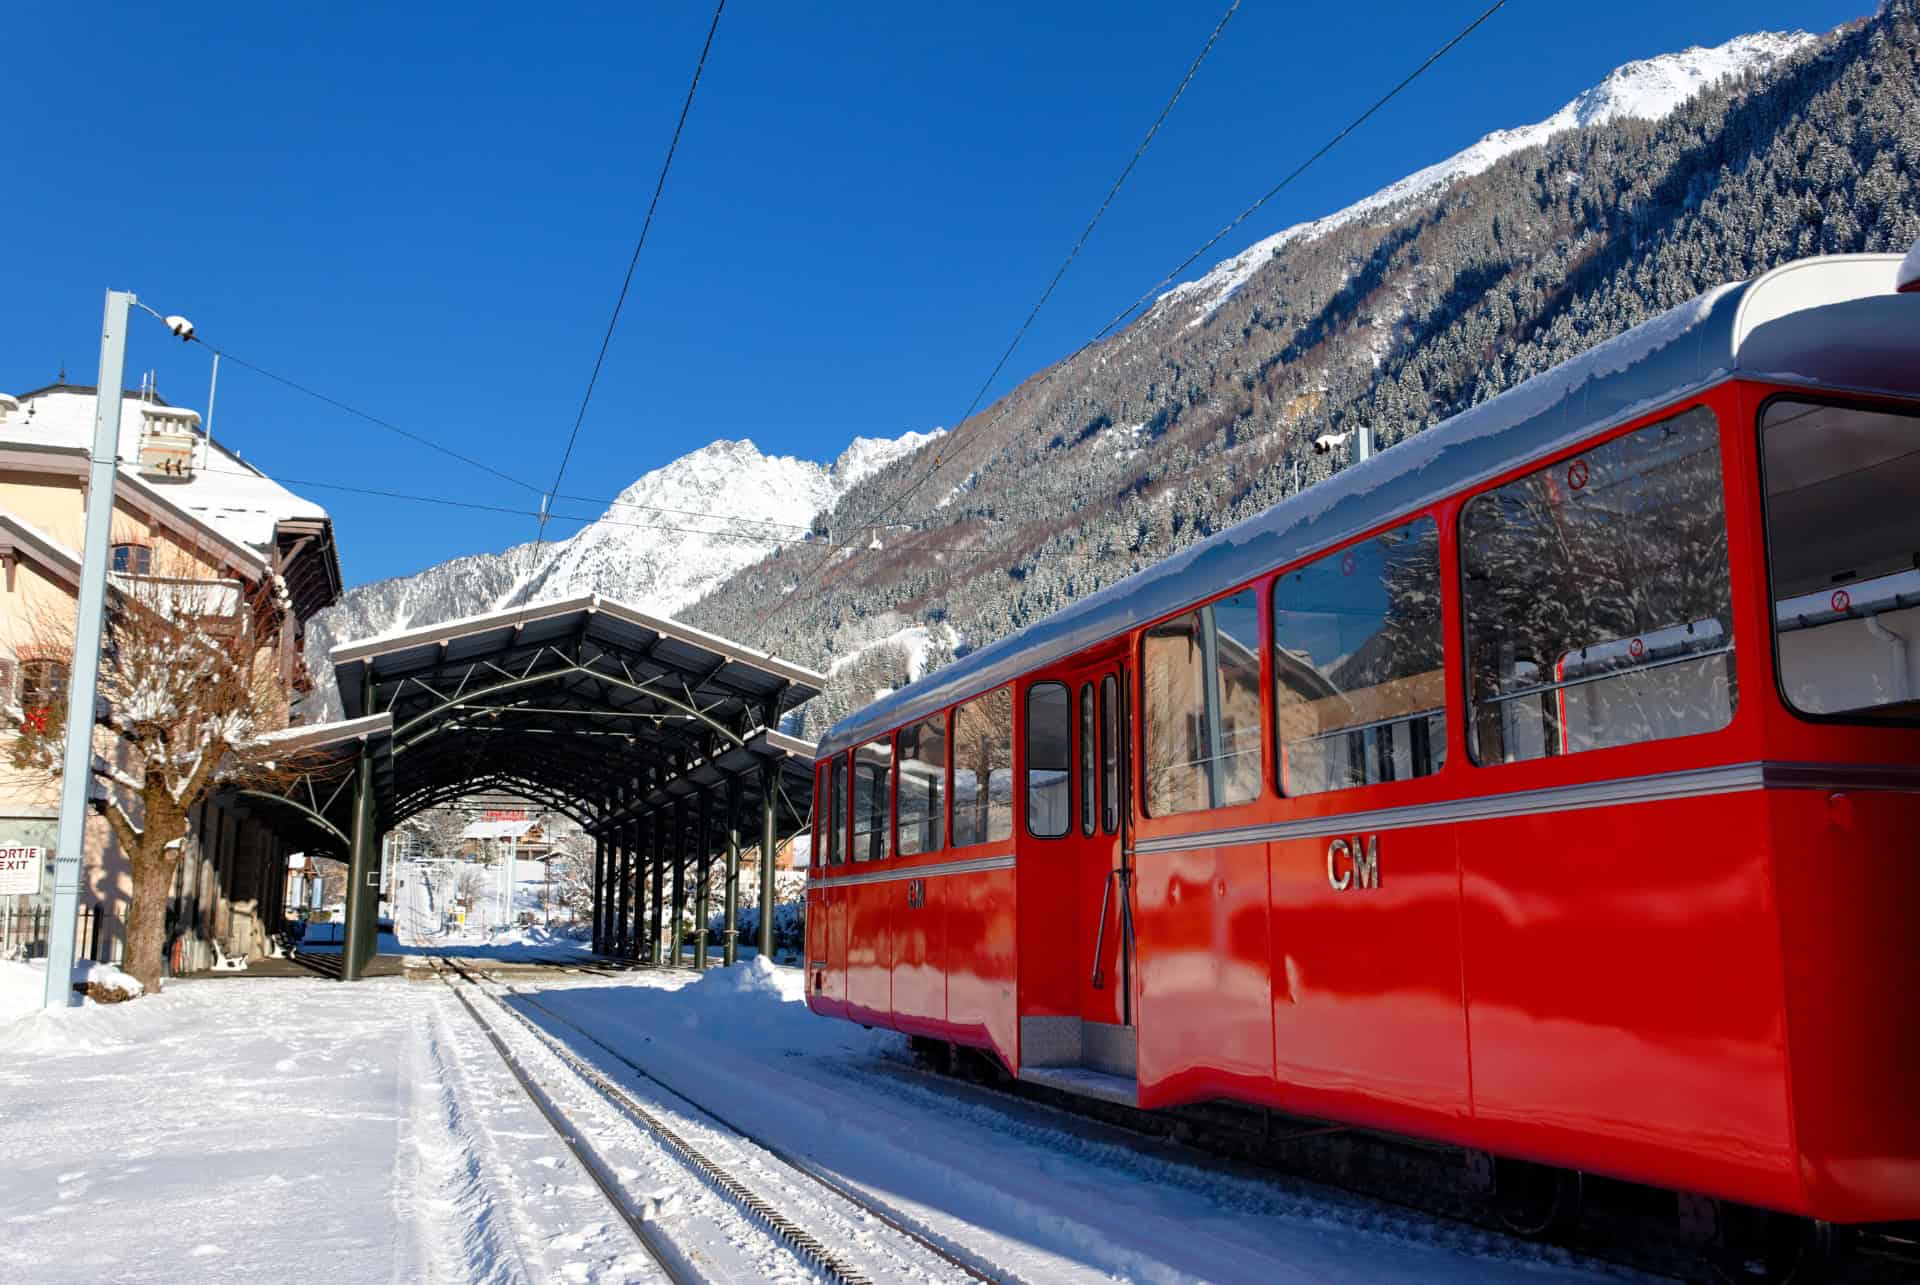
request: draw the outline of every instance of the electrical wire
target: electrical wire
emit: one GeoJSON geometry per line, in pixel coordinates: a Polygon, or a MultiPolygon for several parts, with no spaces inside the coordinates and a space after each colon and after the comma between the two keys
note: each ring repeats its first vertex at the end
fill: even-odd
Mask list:
{"type": "MultiPolygon", "coordinates": [[[[1034,305],[974,395],[964,414],[954,422],[956,432],[971,418],[1063,278],[1172,111],[1186,91],[1242,2],[1231,0],[1198,53],[1034,305]]],[[[918,491],[941,465],[946,452],[936,451],[932,467],[869,521],[841,529],[851,531],[869,530],[886,524],[882,520],[918,491]]],[[[831,544],[817,566],[800,577],[782,600],[755,625],[756,638],[794,598],[801,584],[826,567],[845,544],[831,544]]]]}
{"type": "MultiPolygon", "coordinates": [[[[196,471],[234,476],[260,477],[278,484],[297,486],[523,517],[538,517],[540,511],[482,502],[369,487],[321,480],[280,475],[269,477],[262,473],[200,465],[196,471]]],[[[549,513],[551,520],[565,522],[691,534],[710,538],[779,545],[809,543],[802,537],[735,531],[712,530],[655,522],[624,521],[617,518],[579,514],[549,513]]],[[[727,521],[759,523],[755,518],[722,519],[727,521]]]]}
{"type": "MultiPolygon", "coordinates": [[[[552,485],[542,506],[542,515],[559,489],[576,443],[649,232],[723,12],[725,0],[718,1],[667,151],[660,170],[652,197],[610,318],[584,394],[552,485]]],[[[536,536],[536,551],[544,534],[545,519],[543,515],[536,536]]]]}
{"type": "MultiPolygon", "coordinates": [[[[1187,268],[1291,184],[1505,6],[1509,0],[1497,0],[1487,8],[1295,168],[1182,261],[1153,288],[1128,305],[1077,348],[1048,367],[1043,384],[1108,335],[1143,304],[1155,298],[1187,268]]],[[[869,519],[869,523],[846,529],[866,529],[888,516],[924,487],[950,457],[947,451],[939,451],[928,468],[869,519]]],[[[795,600],[802,584],[829,565],[843,544],[830,547],[824,557],[789,589],[782,599],[757,622],[752,637],[756,640],[768,625],[795,600]]],[[[956,434],[965,423],[964,418],[956,424],[956,434]]]]}

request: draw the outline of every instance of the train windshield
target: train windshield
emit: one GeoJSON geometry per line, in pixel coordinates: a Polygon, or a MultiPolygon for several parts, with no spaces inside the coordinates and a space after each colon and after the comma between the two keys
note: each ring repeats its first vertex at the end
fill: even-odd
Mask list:
{"type": "Polygon", "coordinates": [[[1920,416],[1779,397],[1765,405],[1760,424],[1766,491],[1766,523],[1782,692],[1795,708],[1807,714],[1892,718],[1920,718],[1920,502],[1920,416]]]}

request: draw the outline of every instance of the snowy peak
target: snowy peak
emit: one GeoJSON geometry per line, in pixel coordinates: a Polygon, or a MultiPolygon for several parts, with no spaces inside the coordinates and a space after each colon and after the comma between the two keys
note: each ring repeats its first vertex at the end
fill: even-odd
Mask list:
{"type": "Polygon", "coordinates": [[[1201,324],[1238,291],[1282,247],[1296,240],[1311,239],[1408,200],[1434,196],[1455,182],[1485,172],[1502,159],[1574,129],[1603,125],[1624,119],[1655,120],[1664,118],[1704,89],[1736,74],[1767,69],[1817,41],[1817,36],[1802,32],[1745,34],[1716,47],[1692,47],[1679,52],[1624,64],[1541,122],[1489,134],[1454,156],[1418,171],[1333,214],[1287,228],[1219,264],[1201,278],[1176,285],[1159,297],[1155,309],[1191,299],[1196,311],[1189,325],[1201,324]]]}
{"type": "Polygon", "coordinates": [[[878,472],[893,461],[913,452],[946,433],[942,427],[928,432],[908,432],[894,439],[856,437],[830,467],[829,472],[836,488],[843,492],[865,478],[878,472]]]}
{"type": "Polygon", "coordinates": [[[1557,133],[1565,129],[1605,124],[1622,119],[1656,120],[1666,116],[1707,87],[1743,71],[1763,69],[1813,43],[1816,37],[1804,31],[1788,33],[1757,33],[1741,36],[1713,48],[1691,47],[1677,53],[1626,63],[1549,118],[1529,128],[1557,133]]]}

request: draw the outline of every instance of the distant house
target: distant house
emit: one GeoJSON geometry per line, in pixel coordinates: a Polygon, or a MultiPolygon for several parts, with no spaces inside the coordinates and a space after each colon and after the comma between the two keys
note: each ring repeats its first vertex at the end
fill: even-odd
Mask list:
{"type": "MultiPolygon", "coordinates": [[[[258,664],[273,665],[296,694],[310,685],[303,655],[306,621],[339,598],[342,579],[327,511],[281,486],[203,432],[198,412],[172,405],[151,392],[125,392],[109,566],[115,582],[165,575],[207,585],[208,628],[250,631],[258,664]]],[[[94,388],[62,382],[14,397],[0,394],[0,704],[22,719],[65,703],[70,655],[37,652],[33,625],[42,616],[74,614],[87,500],[88,460],[96,401],[94,388]]],[[[170,911],[180,964],[189,968],[205,964],[215,937],[230,954],[256,953],[280,919],[288,877],[287,845],[245,808],[217,796],[196,808],[170,911]]],[[[87,823],[82,901],[100,930],[81,950],[117,959],[130,880],[128,862],[103,817],[87,823]]],[[[0,778],[0,843],[53,847],[58,813],[58,792],[0,778]]],[[[48,903],[50,872],[37,895],[18,899],[20,910],[48,903]]]]}

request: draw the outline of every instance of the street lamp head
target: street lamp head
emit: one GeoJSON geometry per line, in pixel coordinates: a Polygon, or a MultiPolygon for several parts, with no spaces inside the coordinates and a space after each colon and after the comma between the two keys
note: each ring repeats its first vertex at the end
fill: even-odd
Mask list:
{"type": "Polygon", "coordinates": [[[190,342],[194,337],[195,329],[190,320],[180,315],[169,315],[163,319],[164,323],[172,333],[184,342],[190,342]]]}

